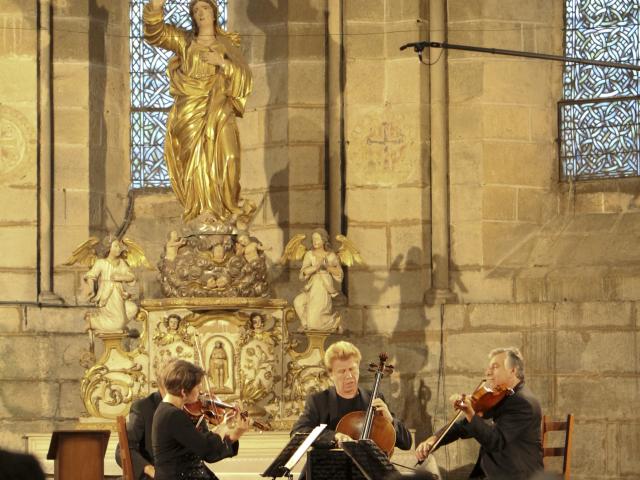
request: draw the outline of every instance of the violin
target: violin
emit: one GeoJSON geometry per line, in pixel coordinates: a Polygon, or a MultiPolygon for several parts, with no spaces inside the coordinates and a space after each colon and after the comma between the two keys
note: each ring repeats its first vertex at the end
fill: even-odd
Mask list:
{"type": "MultiPolygon", "coordinates": [[[[196,429],[204,419],[213,426],[217,426],[224,421],[226,413],[232,411],[239,415],[243,420],[247,420],[249,416],[247,411],[241,411],[238,406],[226,403],[219,399],[210,386],[208,377],[205,373],[204,377],[207,389],[207,392],[201,392],[197,401],[183,405],[183,409],[188,416],[196,423],[196,429]]],[[[199,359],[200,365],[204,366],[203,357],[199,339],[198,333],[194,331],[194,346],[199,359]]],[[[271,427],[254,419],[250,419],[250,425],[255,428],[261,431],[270,431],[271,427]]]]}
{"type": "MultiPolygon", "coordinates": [[[[436,448],[444,437],[449,431],[453,425],[464,413],[463,409],[465,397],[470,398],[471,405],[476,414],[482,416],[489,410],[496,406],[506,397],[514,394],[514,390],[510,388],[502,386],[491,386],[483,379],[470,396],[465,396],[461,399],[455,402],[454,406],[458,411],[455,417],[448,423],[446,427],[440,430],[436,435],[436,439],[427,453],[425,460],[436,448]]],[[[417,462],[418,465],[422,464],[424,460],[417,462]]]]}
{"type": "MultiPolygon", "coordinates": [[[[235,412],[245,421],[249,416],[247,411],[240,411],[239,407],[223,402],[214,394],[201,393],[197,401],[192,403],[184,404],[183,409],[185,412],[195,423],[199,423],[203,419],[213,426],[217,426],[224,421],[225,414],[231,411],[235,412]]],[[[250,419],[251,426],[261,431],[268,431],[272,429],[268,424],[264,424],[254,419],[250,419]]]]}
{"type": "MultiPolygon", "coordinates": [[[[503,400],[506,396],[510,396],[514,393],[513,389],[500,386],[491,387],[485,380],[483,380],[469,397],[474,411],[481,416],[487,411],[494,407],[503,400]]],[[[464,407],[463,400],[460,400],[456,403],[455,408],[459,409],[464,407]]]]}
{"type": "Polygon", "coordinates": [[[348,413],[341,418],[336,427],[336,431],[347,435],[352,438],[361,440],[370,439],[389,457],[392,455],[396,439],[396,433],[392,423],[390,422],[381,415],[376,415],[373,405],[373,400],[378,396],[379,386],[384,375],[392,373],[394,368],[393,365],[386,364],[388,357],[386,353],[379,353],[379,364],[371,363],[368,370],[375,373],[375,380],[372,394],[366,411],[356,411],[348,413]]]}

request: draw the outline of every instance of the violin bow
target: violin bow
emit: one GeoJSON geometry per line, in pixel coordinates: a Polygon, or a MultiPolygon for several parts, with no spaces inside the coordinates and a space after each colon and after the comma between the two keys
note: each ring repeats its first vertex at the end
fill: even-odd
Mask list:
{"type": "MultiPolygon", "coordinates": [[[[462,409],[458,411],[454,418],[450,420],[446,427],[439,431],[436,436],[436,440],[427,453],[424,459],[416,463],[416,467],[422,464],[438,446],[444,437],[446,435],[463,413],[462,409]]],[[[475,391],[486,381],[483,379],[474,390],[475,391]]]]}
{"type": "MultiPolygon", "coordinates": [[[[194,340],[194,345],[198,358],[200,365],[203,370],[205,369],[204,359],[200,343],[199,335],[197,331],[193,332],[194,340]]],[[[211,387],[208,375],[205,370],[204,378],[207,390],[207,395],[211,396],[211,387]]],[[[205,417],[204,413],[200,418],[196,426],[197,429],[205,417]]]]}

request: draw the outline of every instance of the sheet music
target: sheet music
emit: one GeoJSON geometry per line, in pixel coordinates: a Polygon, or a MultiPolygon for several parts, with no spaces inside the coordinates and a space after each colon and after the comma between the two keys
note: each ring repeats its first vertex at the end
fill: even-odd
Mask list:
{"type": "Polygon", "coordinates": [[[320,424],[311,431],[308,436],[290,459],[285,465],[284,468],[289,472],[291,471],[313,443],[327,426],[327,424],[320,424]]]}

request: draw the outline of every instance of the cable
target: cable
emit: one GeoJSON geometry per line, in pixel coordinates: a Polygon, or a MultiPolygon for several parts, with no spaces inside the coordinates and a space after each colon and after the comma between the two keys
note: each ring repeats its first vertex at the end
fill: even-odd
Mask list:
{"type": "MultiPolygon", "coordinates": [[[[534,30],[556,30],[560,32],[572,31],[578,29],[568,29],[560,27],[546,26],[541,25],[529,28],[517,27],[511,28],[493,29],[489,28],[485,29],[434,29],[430,31],[433,32],[462,33],[479,32],[505,32],[534,30]]],[[[279,37],[316,37],[337,36],[340,34],[329,34],[325,32],[319,33],[288,33],[284,34],[278,33],[271,34],[263,33],[248,33],[236,32],[242,37],[257,37],[255,38],[268,37],[272,38],[279,37]]],[[[407,29],[379,31],[344,33],[343,36],[349,36],[353,37],[362,36],[383,35],[401,33],[416,33],[416,28],[407,29]]],[[[30,27],[0,26],[0,31],[5,30],[9,31],[16,30],[35,32],[38,29],[30,27]]],[[[88,34],[89,30],[83,30],[59,28],[54,28],[55,32],[84,34],[88,34]]],[[[109,33],[105,32],[105,37],[122,38],[142,38],[137,36],[133,37],[129,35],[109,33]]],[[[117,24],[111,23],[106,23],[105,27],[117,24]]]]}

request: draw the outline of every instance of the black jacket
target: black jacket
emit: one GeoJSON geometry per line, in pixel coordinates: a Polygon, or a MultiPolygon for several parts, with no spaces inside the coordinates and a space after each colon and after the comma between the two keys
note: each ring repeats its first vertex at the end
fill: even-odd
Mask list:
{"type": "MultiPolygon", "coordinates": [[[[325,424],[330,425],[340,420],[337,413],[338,408],[337,403],[337,394],[334,386],[323,391],[308,396],[306,402],[303,413],[294,425],[291,431],[291,435],[297,432],[307,433],[320,424],[325,424]]],[[[396,446],[401,449],[406,450],[410,449],[412,444],[412,438],[410,433],[401,421],[392,413],[393,419],[393,423],[396,433],[396,446]]],[[[358,393],[360,410],[366,410],[370,400],[371,392],[359,388],[358,393]]],[[[317,441],[324,444],[330,444],[334,439],[335,431],[326,428],[320,436],[317,441]]],[[[380,398],[384,401],[384,397],[380,394],[380,398]]]]}
{"type": "Polygon", "coordinates": [[[481,446],[478,460],[470,476],[472,478],[484,475],[492,480],[497,479],[523,480],[531,477],[534,473],[543,469],[541,434],[541,408],[538,401],[522,380],[515,388],[515,394],[507,397],[493,408],[484,413],[484,417],[474,416],[470,423],[465,419],[456,423],[444,437],[439,446],[445,445],[459,438],[475,438],[481,446]]]}
{"type": "MultiPolygon", "coordinates": [[[[133,402],[129,415],[127,423],[127,429],[128,439],[134,474],[134,478],[139,480],[148,478],[143,471],[145,466],[149,464],[153,464],[152,445],[152,426],[154,413],[162,400],[161,394],[157,391],[142,399],[133,402]]],[[[115,458],[117,463],[122,467],[119,444],[117,445],[115,458]]]]}

